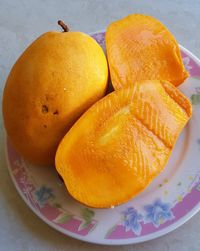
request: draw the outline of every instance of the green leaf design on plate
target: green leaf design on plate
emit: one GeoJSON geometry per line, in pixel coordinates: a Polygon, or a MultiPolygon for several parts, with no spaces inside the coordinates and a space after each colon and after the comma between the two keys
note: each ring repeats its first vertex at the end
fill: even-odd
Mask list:
{"type": "Polygon", "coordinates": [[[58,224],[63,224],[69,221],[72,217],[73,216],[64,212],[63,212],[57,216],[53,221],[54,222],[58,224]]]}
{"type": "Polygon", "coordinates": [[[195,79],[200,80],[200,77],[196,76],[192,76],[191,78],[195,79]]]}
{"type": "Polygon", "coordinates": [[[80,231],[86,228],[90,225],[95,214],[94,211],[88,208],[83,208],[81,211],[81,215],[83,219],[83,221],[79,227],[78,231],[80,231]]]}
{"type": "Polygon", "coordinates": [[[105,234],[105,238],[108,238],[112,232],[116,229],[117,225],[118,224],[115,225],[107,231],[106,236],[105,234]]]}
{"type": "Polygon", "coordinates": [[[57,203],[58,202],[53,202],[52,205],[52,207],[58,208],[62,208],[61,204],[57,203]]]}
{"type": "Polygon", "coordinates": [[[91,222],[91,221],[95,214],[93,210],[92,212],[92,210],[88,208],[85,208],[81,210],[81,215],[85,221],[86,222],[91,222]]]}
{"type": "Polygon", "coordinates": [[[197,185],[196,189],[199,191],[200,191],[200,185],[197,185]]]}
{"type": "Polygon", "coordinates": [[[200,94],[193,94],[191,97],[191,101],[193,105],[199,105],[200,103],[200,94]]]}
{"type": "Polygon", "coordinates": [[[78,231],[80,231],[86,228],[90,225],[91,222],[89,222],[83,221],[80,225],[78,229],[78,231]]]}

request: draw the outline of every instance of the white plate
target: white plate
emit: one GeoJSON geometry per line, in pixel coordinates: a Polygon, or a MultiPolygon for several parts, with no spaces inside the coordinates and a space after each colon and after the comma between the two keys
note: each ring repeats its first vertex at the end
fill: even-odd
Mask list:
{"type": "MultiPolygon", "coordinates": [[[[59,178],[54,168],[48,170],[40,168],[34,167],[28,163],[19,155],[15,151],[7,138],[6,143],[6,152],[9,172],[18,191],[28,206],[45,222],[62,233],[84,241],[102,244],[111,244],[118,245],[141,242],[161,236],[173,230],[181,225],[194,215],[200,208],[200,138],[199,134],[200,128],[200,61],[191,53],[182,47],[181,48],[182,55],[185,66],[190,73],[190,77],[180,88],[191,100],[193,104],[193,114],[192,118],[180,136],[176,144],[175,148],[168,164],[163,172],[153,181],[149,187],[135,198],[124,204],[113,209],[90,209],[80,204],[68,195],[62,182],[59,178]]],[[[99,32],[92,35],[104,49],[104,32],[99,32]]]]}

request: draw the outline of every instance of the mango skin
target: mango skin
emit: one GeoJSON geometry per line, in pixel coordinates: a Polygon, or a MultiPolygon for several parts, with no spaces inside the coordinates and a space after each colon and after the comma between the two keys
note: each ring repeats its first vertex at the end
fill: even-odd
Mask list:
{"type": "Polygon", "coordinates": [[[7,79],[3,95],[3,114],[5,127],[8,135],[12,143],[16,149],[24,158],[37,165],[50,165],[54,164],[56,150],[59,143],[62,138],[73,124],[80,116],[84,111],[88,109],[91,105],[104,96],[107,88],[108,72],[107,62],[103,51],[96,41],[88,35],[80,32],[52,32],[44,33],[27,48],[14,65],[7,79]]]}
{"type": "Polygon", "coordinates": [[[183,128],[191,117],[192,113],[192,107],[189,100],[175,87],[170,82],[163,81],[150,80],[136,83],[130,88],[125,88],[113,92],[97,102],[89,109],[85,112],[64,137],[59,145],[56,155],[56,169],[63,179],[69,193],[78,201],[88,206],[96,208],[107,208],[121,204],[127,201],[143,191],[164,168],[170,156],[176,141],[183,128]]]}
{"type": "Polygon", "coordinates": [[[173,35],[170,32],[160,21],[152,17],[141,14],[132,14],[114,22],[109,25],[106,32],[106,48],[112,84],[115,90],[130,86],[137,81],[150,80],[165,80],[170,82],[176,86],[180,85],[188,76],[188,73],[183,64],[180,51],[179,46],[173,35]]]}

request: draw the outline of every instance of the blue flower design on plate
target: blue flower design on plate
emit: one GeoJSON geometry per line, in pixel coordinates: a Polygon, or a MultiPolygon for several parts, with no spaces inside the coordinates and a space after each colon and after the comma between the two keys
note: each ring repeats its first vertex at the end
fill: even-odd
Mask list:
{"type": "Polygon", "coordinates": [[[50,198],[54,198],[54,196],[53,192],[51,188],[45,186],[41,186],[38,190],[35,191],[35,195],[38,203],[42,206],[44,206],[44,205],[50,198]]]}
{"type": "Polygon", "coordinates": [[[133,207],[129,207],[124,211],[122,212],[123,218],[123,225],[125,228],[125,230],[126,232],[130,230],[136,234],[138,237],[141,233],[142,227],[140,223],[142,220],[143,216],[136,211],[133,207]]]}
{"type": "Polygon", "coordinates": [[[144,208],[146,212],[145,220],[145,224],[146,223],[152,222],[155,227],[159,227],[161,223],[162,224],[166,222],[166,221],[174,219],[174,216],[171,210],[170,209],[170,204],[166,203],[164,203],[159,199],[157,199],[153,204],[144,206],[144,208]]]}

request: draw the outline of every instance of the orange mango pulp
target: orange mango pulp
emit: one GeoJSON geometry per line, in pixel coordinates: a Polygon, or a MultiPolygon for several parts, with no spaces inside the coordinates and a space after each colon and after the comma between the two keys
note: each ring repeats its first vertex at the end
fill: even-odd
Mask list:
{"type": "Polygon", "coordinates": [[[75,199],[91,207],[104,208],[123,203],[136,195],[144,189],[164,168],[169,158],[176,141],[181,131],[191,116],[192,112],[192,108],[188,99],[177,89],[171,84],[165,81],[146,81],[133,84],[131,88],[127,88],[113,92],[95,104],[79,119],[65,136],[59,146],[56,155],[56,169],[62,177],[69,192],[75,199]]]}
{"type": "Polygon", "coordinates": [[[183,82],[188,76],[188,74],[182,62],[180,51],[178,44],[173,36],[165,26],[153,17],[147,16],[140,14],[133,14],[110,24],[107,29],[106,34],[106,47],[112,83],[115,89],[119,89],[131,85],[137,81],[158,79],[159,80],[167,80],[177,86],[183,82]]]}

